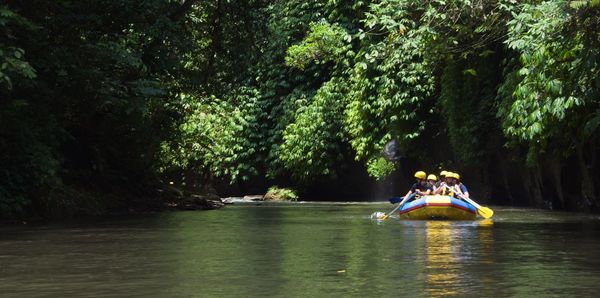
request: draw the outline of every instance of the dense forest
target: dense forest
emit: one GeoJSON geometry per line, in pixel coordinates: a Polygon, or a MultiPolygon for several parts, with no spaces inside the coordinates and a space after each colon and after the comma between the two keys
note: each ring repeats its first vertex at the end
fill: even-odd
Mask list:
{"type": "Polygon", "coordinates": [[[301,190],[332,189],[349,181],[357,187],[379,179],[400,181],[398,192],[411,181],[413,169],[439,172],[442,168],[460,172],[481,202],[585,211],[600,211],[600,177],[597,157],[600,116],[600,0],[585,1],[383,0],[377,1],[293,0],[201,0],[77,0],[28,1],[8,0],[0,3],[0,213],[4,216],[101,214],[112,208],[128,208],[170,187],[210,192],[213,186],[224,192],[258,192],[275,183],[301,190]],[[384,149],[392,150],[395,158],[385,158],[384,149]]]}

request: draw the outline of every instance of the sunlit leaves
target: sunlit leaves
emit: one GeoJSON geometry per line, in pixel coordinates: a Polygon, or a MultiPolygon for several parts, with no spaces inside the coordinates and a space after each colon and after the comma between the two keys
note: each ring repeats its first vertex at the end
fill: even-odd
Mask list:
{"type": "MultiPolygon", "coordinates": [[[[578,107],[586,105],[598,105],[589,88],[598,73],[598,52],[588,45],[589,51],[584,45],[584,40],[595,38],[593,42],[598,43],[597,37],[589,36],[589,31],[579,27],[587,22],[598,22],[598,17],[589,16],[585,22],[579,22],[565,1],[547,1],[539,4],[524,4],[518,14],[514,14],[514,19],[508,22],[509,34],[505,43],[512,49],[519,53],[520,68],[517,70],[518,82],[514,87],[511,100],[503,102],[499,113],[503,120],[503,127],[506,134],[514,141],[531,144],[533,150],[545,146],[553,139],[566,139],[575,143],[580,142],[581,132],[572,129],[579,126],[586,117],[578,107]]],[[[588,1],[570,1],[570,7],[581,10],[588,1]]],[[[511,84],[510,79],[504,84],[511,84]]]]}
{"type": "Polygon", "coordinates": [[[10,89],[13,87],[13,80],[14,76],[28,79],[32,79],[36,77],[36,72],[26,59],[24,49],[10,45],[13,38],[14,40],[13,31],[26,29],[30,30],[34,28],[32,24],[20,15],[5,6],[0,6],[0,87],[10,89]]]}
{"type": "Polygon", "coordinates": [[[162,143],[162,156],[165,166],[164,171],[173,166],[198,172],[209,171],[217,177],[224,177],[231,181],[246,180],[251,176],[257,174],[256,165],[256,153],[260,150],[257,132],[258,128],[257,118],[261,112],[258,103],[259,96],[255,90],[249,89],[240,89],[227,94],[225,100],[214,97],[208,98],[200,98],[185,94],[180,95],[182,108],[187,112],[185,118],[179,128],[180,137],[174,143],[162,143]]]}
{"type": "MultiPolygon", "coordinates": [[[[564,130],[579,127],[587,120],[591,130],[595,127],[592,115],[580,117],[576,113],[593,100],[596,68],[593,57],[598,54],[584,45],[591,37],[566,26],[574,23],[573,10],[566,1],[547,1],[530,4],[511,0],[492,2],[475,2],[466,0],[417,2],[405,0],[386,0],[373,3],[346,4],[332,1],[275,2],[266,9],[267,30],[261,33],[260,58],[250,84],[256,92],[249,101],[256,106],[246,122],[239,121],[227,96],[216,96],[224,101],[217,106],[227,107],[228,120],[211,118],[213,124],[223,128],[211,127],[215,134],[204,133],[206,137],[219,138],[227,150],[216,147],[202,156],[215,161],[204,163],[218,175],[235,179],[245,170],[233,170],[238,162],[243,162],[249,176],[263,169],[272,177],[284,173],[302,181],[335,174],[336,164],[346,158],[341,152],[349,146],[353,158],[363,162],[371,176],[380,177],[394,169],[394,164],[381,160],[380,153],[385,143],[393,139],[397,140],[400,151],[422,157],[426,154],[419,147],[431,140],[431,134],[446,134],[452,153],[462,162],[475,164],[485,160],[489,131],[501,128],[510,143],[527,144],[536,150],[546,146],[564,130]],[[236,151],[236,145],[244,144],[256,152],[251,159],[236,151]],[[501,65],[505,67],[504,83],[500,75],[501,65]],[[261,144],[252,147],[251,139],[261,144]],[[254,131],[249,138],[246,131],[254,131]]],[[[584,3],[575,9],[581,13],[593,6],[593,1],[584,3]]]]}
{"type": "Polygon", "coordinates": [[[406,18],[412,12],[408,1],[384,1],[372,5],[366,15],[365,23],[368,37],[357,54],[355,66],[352,70],[350,77],[349,103],[345,112],[345,126],[350,136],[350,142],[356,153],[356,159],[363,160],[368,163],[367,168],[370,174],[376,177],[388,173],[392,167],[377,160],[384,145],[393,138],[397,139],[401,149],[406,150],[425,128],[418,114],[427,112],[421,110],[424,102],[431,99],[435,86],[435,80],[432,74],[432,67],[426,56],[431,35],[426,28],[416,26],[414,21],[406,18]]]}
{"type": "Polygon", "coordinates": [[[334,174],[332,171],[342,159],[340,146],[345,137],[343,128],[344,88],[345,82],[336,77],[322,85],[315,95],[311,103],[298,109],[296,119],[286,127],[283,136],[283,142],[278,153],[283,165],[297,178],[305,180],[314,179],[320,176],[328,176],[334,174]]]}
{"type": "Polygon", "coordinates": [[[310,30],[306,38],[299,44],[288,47],[285,59],[287,65],[301,69],[305,68],[307,64],[313,61],[323,63],[329,61],[338,60],[341,54],[348,50],[345,43],[350,40],[350,36],[338,25],[332,25],[324,21],[311,24],[310,30]]]}
{"type": "Polygon", "coordinates": [[[386,160],[382,157],[373,157],[367,161],[367,170],[370,175],[379,179],[384,177],[390,174],[396,168],[396,164],[392,162],[386,160]]]}

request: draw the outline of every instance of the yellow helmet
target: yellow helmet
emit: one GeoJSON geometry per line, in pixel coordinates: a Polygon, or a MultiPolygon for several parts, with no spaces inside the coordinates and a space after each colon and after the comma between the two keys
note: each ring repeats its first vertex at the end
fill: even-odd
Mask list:
{"type": "Polygon", "coordinates": [[[440,176],[442,176],[446,177],[448,173],[447,171],[443,170],[440,172],[440,176]]]}
{"type": "Polygon", "coordinates": [[[446,177],[451,178],[457,179],[458,180],[460,179],[460,175],[456,173],[452,172],[448,172],[446,176],[446,177]]]}
{"type": "Polygon", "coordinates": [[[417,171],[414,175],[414,177],[418,179],[422,179],[425,180],[427,175],[426,174],[424,171],[417,171]]]}
{"type": "Polygon", "coordinates": [[[428,175],[427,180],[432,180],[437,181],[437,177],[433,174],[429,174],[431,175],[428,175]]]}

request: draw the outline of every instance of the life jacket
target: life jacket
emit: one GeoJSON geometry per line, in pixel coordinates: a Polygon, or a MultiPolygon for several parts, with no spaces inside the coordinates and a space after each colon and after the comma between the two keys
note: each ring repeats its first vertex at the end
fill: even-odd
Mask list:
{"type": "Polygon", "coordinates": [[[416,189],[414,193],[413,200],[419,199],[421,196],[420,194],[416,192],[416,190],[420,190],[421,189],[416,189]]]}
{"type": "Polygon", "coordinates": [[[442,195],[447,196],[454,197],[455,193],[454,191],[454,187],[448,186],[447,185],[442,188],[441,196],[442,195]]]}
{"type": "Polygon", "coordinates": [[[422,191],[424,190],[421,188],[425,188],[427,186],[425,185],[418,184],[415,188],[415,192],[413,193],[414,195],[413,200],[415,200],[421,197],[421,194],[420,194],[416,192],[417,190],[422,191]]]}

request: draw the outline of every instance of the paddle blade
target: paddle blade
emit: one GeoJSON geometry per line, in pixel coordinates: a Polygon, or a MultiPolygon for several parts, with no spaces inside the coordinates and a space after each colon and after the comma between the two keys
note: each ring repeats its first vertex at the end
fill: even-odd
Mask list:
{"type": "Polygon", "coordinates": [[[486,219],[490,218],[492,217],[494,213],[493,210],[487,207],[480,206],[482,207],[477,209],[479,215],[486,219]]]}
{"type": "Polygon", "coordinates": [[[384,220],[388,217],[387,216],[384,212],[374,212],[370,217],[371,219],[380,220],[384,220]]]}

